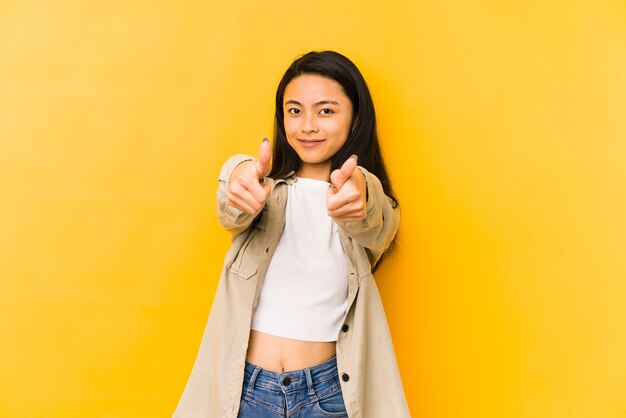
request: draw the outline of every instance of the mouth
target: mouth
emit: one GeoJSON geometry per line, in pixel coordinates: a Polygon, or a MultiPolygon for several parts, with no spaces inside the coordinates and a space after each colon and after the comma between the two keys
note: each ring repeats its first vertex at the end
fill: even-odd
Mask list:
{"type": "Polygon", "coordinates": [[[297,140],[301,145],[302,146],[306,148],[310,148],[315,147],[325,141],[324,139],[297,139],[297,140]]]}

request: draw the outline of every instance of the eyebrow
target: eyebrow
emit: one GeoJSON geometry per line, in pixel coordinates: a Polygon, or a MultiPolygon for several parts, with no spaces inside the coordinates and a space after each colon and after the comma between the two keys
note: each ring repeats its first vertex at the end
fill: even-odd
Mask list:
{"type": "MultiPolygon", "coordinates": [[[[314,103],[314,107],[322,105],[332,104],[333,105],[338,105],[340,104],[336,101],[330,100],[324,100],[314,103]]],[[[294,104],[303,107],[303,105],[299,102],[295,100],[291,99],[284,103],[284,105],[290,104],[294,104]]]]}

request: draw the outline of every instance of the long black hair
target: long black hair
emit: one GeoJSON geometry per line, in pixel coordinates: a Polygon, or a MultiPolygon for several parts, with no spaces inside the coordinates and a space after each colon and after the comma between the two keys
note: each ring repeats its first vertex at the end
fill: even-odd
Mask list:
{"type": "MultiPolygon", "coordinates": [[[[302,161],[287,140],[285,131],[283,102],[285,89],[294,78],[304,74],[318,75],[329,78],[339,83],[352,104],[352,128],[345,143],[331,159],[331,172],[339,167],[353,154],[358,155],[358,164],[373,174],[380,180],[385,194],[391,198],[393,207],[398,207],[398,201],[393,191],[384,162],[378,139],[374,106],[368,87],[362,75],[353,62],[343,55],[334,51],[311,51],[296,59],[288,68],[281,79],[276,92],[272,167],[269,177],[276,178],[284,178],[300,169],[302,161]]],[[[395,237],[387,251],[388,253],[395,245],[395,237]]],[[[373,270],[380,264],[381,258],[373,270]]]]}

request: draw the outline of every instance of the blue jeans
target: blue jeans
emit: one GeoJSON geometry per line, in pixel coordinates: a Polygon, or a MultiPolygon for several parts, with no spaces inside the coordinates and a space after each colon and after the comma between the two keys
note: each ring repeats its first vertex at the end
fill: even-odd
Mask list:
{"type": "Polygon", "coordinates": [[[270,371],[246,362],[240,407],[238,418],[270,418],[283,417],[312,418],[327,417],[344,418],[348,417],[344,403],[338,375],[336,356],[320,364],[309,368],[279,373],[270,371]]]}

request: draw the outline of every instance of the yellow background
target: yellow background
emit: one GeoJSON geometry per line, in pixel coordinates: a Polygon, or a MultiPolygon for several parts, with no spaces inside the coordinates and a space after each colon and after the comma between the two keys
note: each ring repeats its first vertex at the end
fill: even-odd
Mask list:
{"type": "Polygon", "coordinates": [[[275,88],[291,60],[308,50],[336,49],[354,60],[368,81],[377,107],[382,144],[404,213],[397,252],[377,274],[412,415],[425,418],[622,418],[626,416],[626,8],[624,1],[406,1],[391,3],[348,1],[286,2],[118,1],[103,2],[4,0],[0,5],[0,417],[170,417],[191,371],[229,241],[215,219],[215,194],[220,164],[232,153],[256,153],[262,137],[271,133],[275,88]]]}

